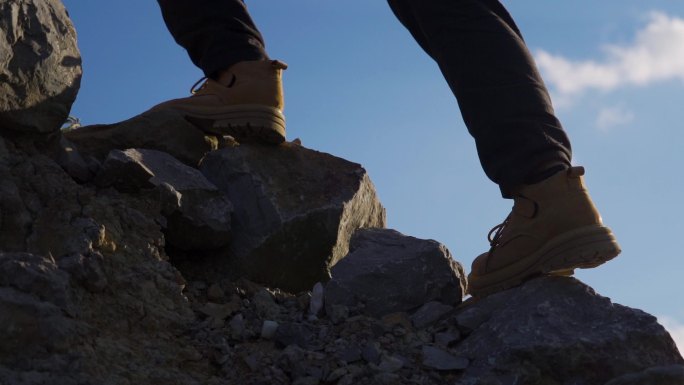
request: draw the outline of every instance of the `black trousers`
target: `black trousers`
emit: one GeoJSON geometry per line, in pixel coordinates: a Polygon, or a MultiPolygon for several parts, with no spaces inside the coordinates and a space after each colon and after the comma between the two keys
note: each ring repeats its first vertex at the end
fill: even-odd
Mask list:
{"type": "MultiPolygon", "coordinates": [[[[510,191],[520,185],[538,182],[554,171],[569,167],[571,158],[571,148],[569,140],[553,110],[548,92],[519,31],[510,15],[498,0],[388,0],[390,6],[397,17],[427,54],[435,60],[457,99],[466,126],[475,140],[480,160],[486,175],[501,187],[503,197],[510,197],[510,191]]],[[[239,61],[267,59],[263,39],[248,13],[243,0],[158,0],[165,22],[177,42],[187,50],[192,61],[209,76],[239,61]]]]}

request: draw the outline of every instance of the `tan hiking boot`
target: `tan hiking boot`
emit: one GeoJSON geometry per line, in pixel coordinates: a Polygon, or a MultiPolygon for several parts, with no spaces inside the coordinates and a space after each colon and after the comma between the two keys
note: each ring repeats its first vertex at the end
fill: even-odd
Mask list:
{"type": "Polygon", "coordinates": [[[545,274],[571,275],[575,268],[593,268],[608,261],[620,254],[620,249],[610,229],[603,226],[601,218],[589,196],[583,181],[584,167],[573,167],[556,174],[539,183],[522,187],[514,195],[514,205],[511,213],[503,223],[493,228],[489,233],[490,251],[479,256],[474,260],[469,278],[469,293],[477,298],[518,285],[532,277],[545,274]]]}
{"type": "Polygon", "coordinates": [[[232,136],[239,141],[257,140],[274,144],[282,143],[286,138],[285,119],[283,114],[284,102],[282,83],[282,71],[288,67],[285,63],[275,60],[242,61],[221,72],[217,80],[208,79],[196,90],[194,85],[191,91],[193,95],[189,97],[171,100],[155,106],[150,110],[172,109],[179,110],[185,113],[188,119],[209,133],[232,136]]]}

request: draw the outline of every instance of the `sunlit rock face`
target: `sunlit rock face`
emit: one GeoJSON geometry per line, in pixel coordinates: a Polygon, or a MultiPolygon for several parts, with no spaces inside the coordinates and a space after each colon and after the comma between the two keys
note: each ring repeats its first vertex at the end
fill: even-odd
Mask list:
{"type": "Polygon", "coordinates": [[[79,89],[82,71],[80,54],[78,49],[75,30],[62,3],[57,0],[17,0],[0,2],[0,128],[22,132],[47,134],[58,131],[66,119],[79,89]]]}

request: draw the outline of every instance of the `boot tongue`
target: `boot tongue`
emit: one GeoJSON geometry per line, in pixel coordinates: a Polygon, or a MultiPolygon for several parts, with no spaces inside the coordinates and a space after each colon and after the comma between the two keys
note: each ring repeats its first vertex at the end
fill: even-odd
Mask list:
{"type": "Polygon", "coordinates": [[[514,200],[513,212],[516,214],[526,218],[533,218],[536,216],[538,209],[538,204],[534,201],[521,195],[517,195],[514,200]]]}

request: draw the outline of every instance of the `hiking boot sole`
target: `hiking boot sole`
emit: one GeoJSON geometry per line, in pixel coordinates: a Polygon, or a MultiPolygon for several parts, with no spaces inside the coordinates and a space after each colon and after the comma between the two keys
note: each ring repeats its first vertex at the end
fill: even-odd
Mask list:
{"type": "Polygon", "coordinates": [[[517,286],[529,279],[541,275],[556,275],[571,276],[576,268],[591,268],[596,267],[616,257],[621,250],[614,236],[608,227],[597,225],[593,225],[569,231],[550,240],[540,250],[529,256],[521,259],[513,264],[487,274],[478,276],[471,274],[468,279],[469,293],[475,297],[480,297],[517,286]]]}
{"type": "Polygon", "coordinates": [[[195,111],[183,110],[187,119],[207,133],[218,135],[230,135],[239,142],[261,142],[271,144],[279,144],[285,142],[286,132],[285,117],[279,109],[262,105],[235,105],[201,111],[195,111]]]}

